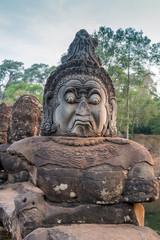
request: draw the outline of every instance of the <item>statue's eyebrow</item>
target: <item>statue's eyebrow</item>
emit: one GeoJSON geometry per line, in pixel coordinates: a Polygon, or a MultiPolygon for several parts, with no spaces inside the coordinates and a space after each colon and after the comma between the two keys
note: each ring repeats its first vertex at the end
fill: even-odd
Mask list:
{"type": "Polygon", "coordinates": [[[100,91],[96,88],[94,88],[90,90],[88,94],[88,98],[89,97],[93,94],[98,94],[101,98],[101,94],[100,91]]]}
{"type": "Polygon", "coordinates": [[[75,87],[67,87],[64,91],[64,95],[68,93],[69,92],[71,92],[75,94],[77,98],[78,95],[77,90],[75,87]]]}

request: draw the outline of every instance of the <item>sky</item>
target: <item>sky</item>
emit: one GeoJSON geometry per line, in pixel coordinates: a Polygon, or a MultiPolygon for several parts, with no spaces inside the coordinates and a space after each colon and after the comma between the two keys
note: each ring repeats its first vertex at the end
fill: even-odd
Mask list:
{"type": "Polygon", "coordinates": [[[44,63],[50,65],[59,65],[61,56],[66,52],[77,31],[81,29],[86,29],[91,34],[101,26],[106,26],[111,28],[116,31],[120,27],[124,29],[129,27],[133,27],[138,31],[142,30],[144,34],[152,40],[152,43],[160,42],[160,33],[159,29],[160,21],[160,0],[0,0],[0,63],[5,59],[9,59],[23,62],[27,68],[28,67],[35,63],[44,63]]]}
{"type": "MultiPolygon", "coordinates": [[[[60,64],[61,56],[66,53],[70,44],[73,40],[77,31],[81,29],[86,29],[91,34],[101,26],[109,27],[115,31],[119,28],[125,29],[129,27],[135,28],[138,31],[143,30],[144,35],[151,39],[151,43],[155,43],[160,42],[160,32],[159,28],[160,22],[160,0],[0,0],[0,65],[4,59],[6,59],[23,62],[26,69],[27,68],[36,63],[44,63],[50,66],[56,66],[60,64]]],[[[160,95],[160,77],[157,70],[155,70],[156,74],[155,81],[159,83],[157,88],[160,95]]]]}

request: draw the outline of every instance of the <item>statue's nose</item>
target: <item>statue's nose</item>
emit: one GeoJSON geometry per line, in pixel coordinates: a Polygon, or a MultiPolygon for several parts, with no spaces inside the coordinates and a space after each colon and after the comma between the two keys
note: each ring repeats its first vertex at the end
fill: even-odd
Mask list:
{"type": "Polygon", "coordinates": [[[92,114],[91,113],[88,103],[87,104],[86,100],[82,100],[79,104],[79,105],[76,111],[76,115],[84,116],[88,116],[92,114]]]}

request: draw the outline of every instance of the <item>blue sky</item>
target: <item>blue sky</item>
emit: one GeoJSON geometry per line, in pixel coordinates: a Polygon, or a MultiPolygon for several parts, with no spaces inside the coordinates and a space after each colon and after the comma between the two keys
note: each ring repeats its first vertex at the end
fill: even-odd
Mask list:
{"type": "Polygon", "coordinates": [[[139,31],[139,30],[143,30],[145,36],[146,35],[155,43],[160,41],[160,33],[159,29],[160,21],[160,0],[0,0],[0,62],[5,59],[12,59],[17,61],[21,61],[28,67],[35,63],[45,63],[50,65],[57,65],[60,60],[61,55],[67,51],[69,45],[73,39],[76,32],[83,28],[87,30],[91,34],[101,26],[106,26],[116,30],[120,27],[124,29],[128,27],[132,27],[139,31]]]}

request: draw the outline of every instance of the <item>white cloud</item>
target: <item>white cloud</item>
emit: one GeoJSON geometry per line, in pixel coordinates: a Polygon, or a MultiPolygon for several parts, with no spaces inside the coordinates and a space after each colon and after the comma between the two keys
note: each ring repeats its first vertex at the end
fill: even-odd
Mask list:
{"type": "MultiPolygon", "coordinates": [[[[37,1],[38,4],[35,8],[35,4],[28,0],[28,4],[24,5],[24,8],[19,9],[10,13],[6,13],[0,14],[0,24],[1,28],[0,33],[1,36],[0,41],[0,46],[1,58],[2,60],[6,58],[18,60],[23,62],[28,66],[36,62],[43,62],[50,65],[57,65],[57,63],[60,59],[61,55],[66,52],[77,31],[84,28],[91,34],[95,29],[98,30],[99,26],[108,26],[115,30],[120,27],[124,28],[129,27],[134,27],[138,30],[142,29],[145,34],[155,42],[160,41],[160,33],[157,29],[157,24],[160,19],[158,4],[159,0],[152,0],[153,2],[149,4],[152,1],[143,0],[139,1],[133,0],[129,1],[123,0],[87,0],[89,1],[81,0],[82,1],[74,0],[55,0],[37,1]],[[144,8],[143,2],[147,2],[145,6],[149,8],[144,8]],[[148,15],[151,11],[152,16],[148,15]]],[[[19,1],[14,0],[15,4],[19,1]]]]}

